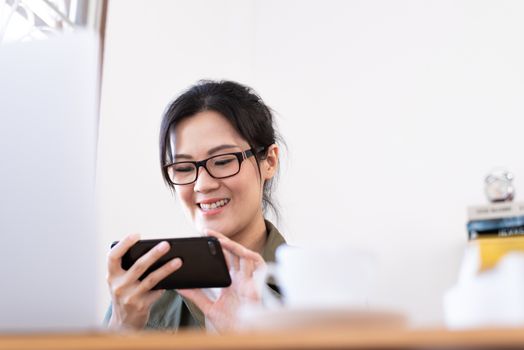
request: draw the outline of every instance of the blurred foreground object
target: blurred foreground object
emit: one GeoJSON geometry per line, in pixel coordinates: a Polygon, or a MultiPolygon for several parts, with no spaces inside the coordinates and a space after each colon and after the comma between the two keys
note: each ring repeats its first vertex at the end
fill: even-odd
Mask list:
{"type": "Polygon", "coordinates": [[[457,284],[444,295],[444,317],[446,325],[453,329],[491,327],[524,327],[524,237],[507,237],[490,239],[482,238],[469,243],[464,256],[457,284]]]}
{"type": "Polygon", "coordinates": [[[0,274],[2,281],[0,296],[0,332],[51,331],[85,330],[99,323],[96,316],[97,257],[97,235],[95,221],[95,179],[98,90],[98,44],[96,36],[90,32],[76,32],[56,36],[47,40],[0,45],[0,112],[2,124],[0,131],[0,245],[3,249],[0,258],[0,274]]]}
{"type": "MultiPolygon", "coordinates": [[[[273,280],[279,287],[282,294],[282,301],[265,298],[265,305],[248,305],[240,310],[239,315],[241,325],[239,330],[271,330],[344,327],[349,329],[380,328],[405,328],[409,321],[407,315],[387,305],[383,305],[373,297],[381,295],[375,289],[378,260],[372,252],[355,249],[352,245],[340,241],[335,244],[317,242],[307,247],[297,247],[282,245],[276,250],[276,263],[267,265],[261,280],[262,284],[266,279],[273,280]]],[[[265,293],[270,297],[272,293],[265,293]]]]}

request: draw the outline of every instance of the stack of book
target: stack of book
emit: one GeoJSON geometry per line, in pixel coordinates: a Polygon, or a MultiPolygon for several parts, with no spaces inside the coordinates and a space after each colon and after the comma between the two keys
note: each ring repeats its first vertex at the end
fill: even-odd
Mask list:
{"type": "Polygon", "coordinates": [[[467,245],[459,274],[459,279],[456,285],[450,288],[444,295],[444,320],[447,326],[454,329],[461,328],[520,327],[524,326],[524,265],[524,203],[513,202],[507,201],[469,207],[467,228],[469,241],[467,245]]]}
{"type": "Polygon", "coordinates": [[[467,226],[468,238],[478,249],[480,261],[479,272],[491,269],[497,265],[500,260],[509,253],[514,252],[524,252],[524,202],[500,202],[479,206],[474,206],[468,207],[468,221],[467,226]]]}
{"type": "Polygon", "coordinates": [[[493,203],[481,206],[474,206],[468,207],[468,219],[467,228],[469,240],[474,240],[480,238],[507,237],[516,236],[524,236],[524,203],[520,202],[502,202],[500,203],[493,203]]]}

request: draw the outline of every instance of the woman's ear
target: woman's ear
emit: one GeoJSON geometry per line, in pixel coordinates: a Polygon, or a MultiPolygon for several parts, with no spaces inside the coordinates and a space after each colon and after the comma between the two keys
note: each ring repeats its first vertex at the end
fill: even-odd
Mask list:
{"type": "Polygon", "coordinates": [[[265,158],[262,163],[261,170],[263,179],[268,180],[272,178],[276,173],[278,168],[279,160],[279,148],[277,144],[273,144],[268,147],[267,153],[265,158]]]}

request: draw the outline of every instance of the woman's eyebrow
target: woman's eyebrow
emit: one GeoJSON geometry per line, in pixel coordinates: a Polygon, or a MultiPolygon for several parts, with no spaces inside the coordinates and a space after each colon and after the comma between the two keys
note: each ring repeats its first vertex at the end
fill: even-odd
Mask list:
{"type": "Polygon", "coordinates": [[[208,151],[208,155],[211,155],[219,151],[227,149],[235,148],[239,148],[239,146],[237,145],[223,144],[225,145],[219,145],[221,146],[214,147],[209,150],[208,151]]]}
{"type": "Polygon", "coordinates": [[[178,159],[192,159],[193,157],[189,155],[185,154],[175,154],[173,158],[173,159],[177,160],[178,159]]]}
{"type": "MultiPolygon", "coordinates": [[[[227,149],[236,148],[241,148],[237,145],[223,144],[225,145],[220,145],[212,148],[207,152],[209,156],[219,151],[227,149]]],[[[192,159],[194,158],[190,155],[186,154],[175,154],[174,157],[174,159],[192,159]]]]}

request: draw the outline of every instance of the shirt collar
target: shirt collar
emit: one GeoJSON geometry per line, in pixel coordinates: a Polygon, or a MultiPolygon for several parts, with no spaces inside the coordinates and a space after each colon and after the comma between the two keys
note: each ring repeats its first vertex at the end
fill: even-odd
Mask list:
{"type": "Polygon", "coordinates": [[[277,247],[281,245],[286,243],[285,239],[274,225],[270,221],[266,220],[265,221],[267,235],[266,242],[263,249],[262,254],[264,261],[269,262],[275,262],[275,254],[277,247]]]}

